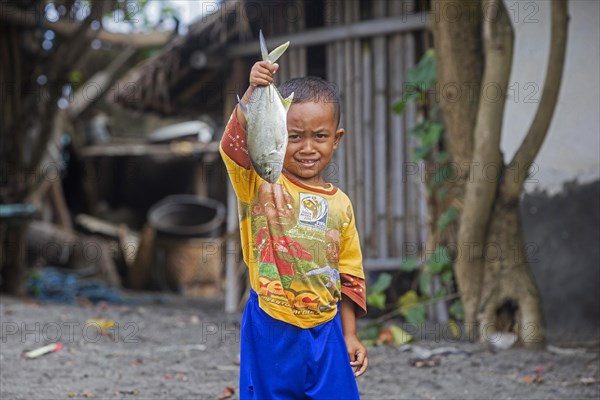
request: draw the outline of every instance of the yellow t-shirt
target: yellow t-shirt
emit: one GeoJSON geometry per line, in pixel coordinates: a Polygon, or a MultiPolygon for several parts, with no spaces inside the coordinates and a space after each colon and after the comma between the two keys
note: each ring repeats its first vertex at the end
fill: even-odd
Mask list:
{"type": "Polygon", "coordinates": [[[247,151],[245,130],[238,122],[234,112],[227,126],[221,142],[220,150],[238,200],[242,249],[244,259],[249,269],[251,287],[258,295],[260,308],[272,317],[303,328],[310,328],[328,321],[334,317],[343,291],[365,311],[364,277],[359,239],[350,199],[333,184],[326,188],[306,185],[284,171],[274,185],[259,177],[251,165],[247,151]]]}

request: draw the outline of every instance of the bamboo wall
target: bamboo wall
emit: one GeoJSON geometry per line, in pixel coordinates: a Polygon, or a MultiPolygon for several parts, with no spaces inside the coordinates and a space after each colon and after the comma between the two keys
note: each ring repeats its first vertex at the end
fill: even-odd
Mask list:
{"type": "MultiPolygon", "coordinates": [[[[403,116],[391,113],[391,107],[401,96],[407,70],[415,64],[415,32],[389,35],[338,41],[327,45],[327,79],[335,83],[339,90],[342,102],[341,125],[347,130],[335,157],[335,169],[330,177],[348,194],[354,204],[357,225],[361,238],[366,267],[395,264],[378,262],[373,259],[396,259],[404,257],[403,247],[414,245],[420,247],[425,240],[427,215],[424,189],[418,175],[408,174],[420,166],[411,165],[410,150],[415,140],[407,131],[416,124],[415,106],[409,106],[403,116]]],[[[336,16],[345,23],[357,22],[361,16],[359,0],[351,0],[342,2],[333,0],[326,3],[326,15],[336,16]]],[[[370,2],[372,19],[398,15],[409,10],[409,2],[377,0],[370,2]]],[[[325,18],[332,21],[336,18],[325,18]]]]}

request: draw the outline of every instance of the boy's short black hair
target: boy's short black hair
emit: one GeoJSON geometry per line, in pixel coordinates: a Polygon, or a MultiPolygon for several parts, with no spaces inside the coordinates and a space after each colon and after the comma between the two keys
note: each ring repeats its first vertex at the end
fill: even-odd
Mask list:
{"type": "Polygon", "coordinates": [[[310,76],[293,78],[279,85],[278,89],[282,97],[287,98],[293,91],[294,95],[292,103],[317,102],[331,103],[334,108],[334,116],[337,122],[335,127],[339,126],[340,118],[340,100],[334,85],[327,81],[318,77],[310,76]]]}

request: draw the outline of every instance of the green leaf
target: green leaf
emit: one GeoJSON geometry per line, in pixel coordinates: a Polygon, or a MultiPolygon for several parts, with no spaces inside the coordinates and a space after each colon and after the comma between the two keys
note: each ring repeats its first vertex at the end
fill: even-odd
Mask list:
{"type": "Polygon", "coordinates": [[[377,281],[373,284],[368,287],[369,293],[373,294],[383,292],[388,289],[391,283],[392,279],[392,278],[391,274],[387,273],[383,273],[379,274],[377,281]]]}
{"type": "Polygon", "coordinates": [[[419,300],[418,297],[417,293],[413,290],[409,290],[399,298],[398,303],[398,304],[401,309],[401,313],[403,309],[407,309],[417,304],[419,300]]]}
{"type": "Polygon", "coordinates": [[[443,187],[438,190],[438,194],[441,200],[445,199],[446,195],[447,196],[449,189],[447,187],[443,187]]]}
{"type": "Polygon", "coordinates": [[[412,156],[412,162],[416,162],[420,160],[425,160],[431,152],[432,150],[433,149],[429,146],[417,146],[413,149],[412,156]]]}
{"type": "Polygon", "coordinates": [[[435,292],[435,297],[439,297],[441,302],[442,301],[444,300],[440,299],[447,295],[447,293],[446,289],[444,287],[440,287],[437,292],[436,294],[435,292]]]}
{"type": "Polygon", "coordinates": [[[407,310],[405,315],[404,315],[408,323],[416,325],[421,325],[425,323],[426,319],[426,305],[420,304],[412,307],[407,310]]]}
{"type": "Polygon", "coordinates": [[[385,293],[381,292],[376,292],[378,293],[373,293],[368,295],[367,298],[367,304],[371,306],[380,309],[384,309],[385,307],[386,297],[385,293]]]}
{"type": "Polygon", "coordinates": [[[428,49],[416,66],[409,69],[407,76],[408,82],[418,87],[423,91],[424,91],[430,87],[435,83],[437,75],[436,68],[435,54],[433,49],[428,49]]]}
{"type": "Polygon", "coordinates": [[[452,316],[454,316],[455,319],[460,320],[464,320],[464,311],[462,303],[460,299],[456,299],[449,308],[449,311],[452,316]]]}
{"type": "Polygon", "coordinates": [[[409,130],[409,134],[419,137],[423,135],[426,132],[429,121],[426,120],[419,123],[409,130]]]}
{"type": "Polygon", "coordinates": [[[400,266],[400,270],[404,272],[411,272],[416,269],[419,268],[420,264],[418,258],[414,257],[409,257],[402,261],[402,262],[400,266]]]}
{"type": "Polygon", "coordinates": [[[420,138],[422,144],[430,145],[434,145],[438,144],[444,131],[444,127],[442,124],[435,122],[429,121],[425,125],[425,129],[420,138]]]}
{"type": "Polygon", "coordinates": [[[456,338],[458,337],[460,333],[460,329],[454,320],[450,319],[448,322],[448,327],[452,333],[454,338],[456,338]]]}
{"type": "Polygon", "coordinates": [[[421,272],[419,279],[419,286],[421,293],[426,295],[430,293],[431,278],[431,274],[432,273],[425,269],[421,272]]]}
{"type": "Polygon", "coordinates": [[[374,341],[377,339],[380,333],[383,326],[381,323],[375,323],[377,324],[372,324],[368,325],[358,332],[358,336],[361,341],[373,340],[374,341]]]}
{"type": "Polygon", "coordinates": [[[419,96],[419,92],[415,91],[411,91],[409,92],[405,92],[400,100],[395,103],[392,107],[392,111],[398,114],[402,114],[404,111],[406,106],[409,102],[413,101],[419,96]]]}
{"type": "Polygon", "coordinates": [[[403,99],[395,103],[392,107],[392,111],[397,114],[402,114],[407,104],[407,100],[403,99]]]}
{"type": "Polygon", "coordinates": [[[400,308],[400,312],[406,319],[408,323],[415,324],[422,324],[426,319],[426,307],[421,303],[417,294],[414,290],[410,290],[400,297],[398,304],[400,308]]]}
{"type": "Polygon", "coordinates": [[[434,251],[429,257],[427,263],[430,272],[434,274],[439,274],[446,268],[451,266],[451,261],[448,249],[444,246],[438,246],[434,251]]]}
{"type": "Polygon", "coordinates": [[[451,284],[453,279],[453,272],[451,268],[443,271],[440,276],[443,283],[449,285],[447,284],[451,284]]]}
{"type": "Polygon", "coordinates": [[[458,211],[455,207],[451,206],[439,217],[439,218],[437,222],[437,228],[440,233],[444,231],[448,225],[456,220],[458,216],[458,211]]]}
{"type": "Polygon", "coordinates": [[[453,176],[453,174],[452,176],[453,167],[449,164],[443,167],[443,168],[438,170],[431,179],[430,186],[433,187],[438,185],[444,181],[445,180],[453,176]]]}
{"type": "Polygon", "coordinates": [[[435,158],[435,161],[439,163],[441,163],[446,162],[449,158],[449,154],[447,151],[443,150],[441,151],[439,151],[435,158]]]}
{"type": "Polygon", "coordinates": [[[367,304],[373,307],[377,308],[381,310],[385,309],[385,301],[386,299],[385,292],[392,282],[392,275],[388,274],[387,272],[383,272],[377,277],[377,281],[372,285],[368,286],[367,304]]]}
{"type": "Polygon", "coordinates": [[[390,325],[389,328],[392,335],[394,344],[399,346],[408,343],[412,341],[413,337],[412,335],[411,335],[401,328],[395,325],[390,325]]]}

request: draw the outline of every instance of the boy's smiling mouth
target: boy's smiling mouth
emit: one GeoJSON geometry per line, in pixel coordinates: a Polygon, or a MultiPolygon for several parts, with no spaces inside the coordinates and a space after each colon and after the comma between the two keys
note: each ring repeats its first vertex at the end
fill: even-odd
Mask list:
{"type": "Polygon", "coordinates": [[[295,159],[298,163],[305,167],[311,167],[315,165],[319,162],[319,159],[295,159]]]}

